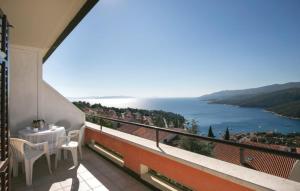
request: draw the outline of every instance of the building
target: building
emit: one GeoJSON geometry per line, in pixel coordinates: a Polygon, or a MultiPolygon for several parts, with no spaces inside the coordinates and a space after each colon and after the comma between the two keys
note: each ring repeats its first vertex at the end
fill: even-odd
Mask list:
{"type": "MultiPolygon", "coordinates": [[[[130,134],[150,140],[155,141],[156,141],[156,133],[154,130],[145,128],[143,127],[136,126],[134,125],[125,124],[118,128],[119,132],[120,131],[130,134]]],[[[159,141],[162,142],[168,142],[175,138],[176,136],[176,135],[171,133],[165,132],[160,132],[159,135],[159,141]]],[[[183,129],[176,128],[176,130],[174,127],[174,130],[181,132],[183,129]]]]}
{"type": "MultiPolygon", "coordinates": [[[[240,148],[232,146],[216,143],[213,150],[213,156],[218,159],[235,164],[240,165],[246,166],[248,168],[254,169],[263,172],[277,176],[285,178],[289,178],[292,170],[297,160],[292,158],[285,157],[258,151],[246,149],[243,152],[243,161],[241,161],[240,148]]],[[[259,143],[249,142],[245,143],[257,146],[287,151],[287,147],[276,145],[268,145],[259,143]]]]}
{"type": "MultiPolygon", "coordinates": [[[[1,190],[13,190],[17,191],[36,190],[150,190],[155,187],[162,190],[179,189],[174,185],[150,173],[156,171],[174,182],[195,190],[227,191],[232,190],[240,191],[259,190],[274,190],[295,191],[300,190],[300,183],[292,180],[272,175],[252,169],[201,155],[126,133],[93,124],[85,121],[85,114],[77,108],[57,91],[43,80],[43,64],[47,59],[66,37],[80,22],[98,1],[92,0],[0,0],[1,16],[1,104],[1,153],[0,169],[1,173],[1,190]],[[60,164],[59,168],[53,170],[53,174],[47,174],[46,168],[42,160],[34,166],[33,177],[33,185],[28,187],[24,184],[24,174],[17,177],[11,177],[9,173],[10,159],[9,138],[17,136],[19,130],[31,124],[34,119],[43,119],[64,126],[67,130],[80,128],[84,123],[86,127],[84,137],[85,143],[90,146],[84,146],[84,154],[79,166],[71,167],[69,161],[60,164]],[[119,168],[105,160],[90,149],[95,149],[93,143],[105,149],[106,156],[118,161],[119,168]],[[14,26],[8,30],[9,25],[14,26]],[[117,157],[114,153],[118,153],[117,157]]],[[[131,118],[128,112],[124,118],[131,118]]],[[[277,163],[271,159],[270,163],[277,163]]]]}

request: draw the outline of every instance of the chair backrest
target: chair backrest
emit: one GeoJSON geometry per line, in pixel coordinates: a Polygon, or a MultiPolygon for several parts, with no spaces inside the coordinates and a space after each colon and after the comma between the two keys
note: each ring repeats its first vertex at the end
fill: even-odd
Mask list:
{"type": "Polygon", "coordinates": [[[73,130],[68,132],[68,136],[71,137],[72,137],[71,140],[76,139],[77,142],[78,140],[79,145],[82,145],[83,140],[84,136],[85,125],[84,125],[78,130],[73,130]]]}
{"type": "Polygon", "coordinates": [[[24,151],[25,147],[24,149],[25,144],[28,144],[29,142],[25,140],[16,138],[10,138],[10,146],[13,158],[19,162],[23,161],[24,159],[24,151]]]}
{"type": "Polygon", "coordinates": [[[83,125],[80,129],[79,140],[79,144],[82,145],[84,140],[84,136],[85,128],[87,126],[83,125]]]}

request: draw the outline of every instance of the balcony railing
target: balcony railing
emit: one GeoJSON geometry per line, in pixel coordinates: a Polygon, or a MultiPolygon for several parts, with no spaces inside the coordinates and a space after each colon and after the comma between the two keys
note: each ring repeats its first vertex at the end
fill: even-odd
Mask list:
{"type": "MultiPolygon", "coordinates": [[[[160,143],[164,134],[170,134],[173,138],[177,136],[179,141],[183,137],[194,140],[199,143],[202,148],[198,149],[184,148],[179,144],[175,145],[171,142],[162,142],[165,144],[200,154],[206,155],[213,158],[245,167],[269,174],[274,175],[279,177],[296,181],[300,181],[298,169],[299,164],[300,154],[293,150],[286,150],[289,148],[284,146],[283,147],[279,146],[274,148],[274,145],[263,144],[259,144],[252,142],[242,143],[229,140],[225,140],[202,136],[197,134],[193,134],[183,131],[174,130],[171,128],[163,128],[155,126],[122,120],[119,119],[96,115],[87,115],[87,118],[97,118],[101,129],[101,122],[106,121],[113,122],[116,124],[122,124],[131,126],[135,126],[136,129],[143,128],[149,129],[148,134],[151,130],[151,140],[156,141],[156,147],[160,149],[160,143]]],[[[144,137],[138,134],[133,134],[134,135],[149,139],[148,137],[144,137]]],[[[125,126],[122,131],[131,134],[131,133],[126,130],[124,131],[125,126]]]]}
{"type": "Polygon", "coordinates": [[[88,115],[86,116],[95,117],[101,119],[119,123],[132,125],[146,128],[150,129],[155,130],[156,134],[156,146],[159,147],[159,133],[162,132],[166,132],[178,135],[180,135],[205,141],[211,142],[214,143],[220,143],[225,145],[232,146],[239,148],[242,153],[244,149],[248,149],[256,151],[263,152],[275,155],[283,156],[284,157],[293,158],[299,160],[300,158],[300,154],[296,152],[292,152],[279,150],[270,148],[257,146],[253,145],[240,143],[226,140],[212,138],[184,132],[175,131],[170,128],[163,128],[144,124],[132,122],[130,122],[118,119],[111,118],[103,116],[95,115],[88,115]]]}
{"type": "MultiPolygon", "coordinates": [[[[205,144],[221,150],[217,146],[221,144],[227,147],[234,147],[237,152],[247,155],[252,152],[247,151],[255,148],[255,152],[264,152],[268,156],[276,155],[279,159],[284,158],[288,158],[291,163],[289,166],[293,166],[299,159],[299,154],[273,149],[263,148],[251,145],[237,143],[230,141],[220,140],[182,132],[175,131],[170,128],[166,129],[153,126],[115,119],[103,116],[87,115],[87,121],[90,120],[95,123],[86,122],[85,141],[89,147],[115,163],[119,166],[132,172],[145,181],[162,190],[168,190],[168,187],[174,187],[180,190],[184,188],[184,190],[235,190],[300,190],[300,183],[292,180],[269,173],[260,172],[260,169],[254,169],[249,166],[241,164],[242,166],[223,161],[214,155],[205,156],[206,154],[191,152],[187,149],[182,149],[180,145],[173,145],[172,142],[166,142],[162,135],[167,133],[176,140],[185,136],[191,139],[197,139],[197,141],[212,142],[212,144],[205,144]],[[137,135],[133,128],[148,135],[144,136],[137,135]],[[172,134],[180,136],[175,138],[172,134]],[[129,132],[123,129],[131,129],[129,132]],[[112,125],[113,128],[106,127],[112,125]],[[109,121],[116,123],[107,123],[109,121]],[[245,147],[240,149],[241,145],[245,147]]],[[[280,168],[277,158],[271,158],[275,161],[262,161],[257,154],[256,159],[251,162],[260,162],[280,168]]],[[[248,164],[252,164],[248,160],[244,158],[248,164]]],[[[238,160],[240,160],[239,155],[236,155],[238,160]]],[[[229,151],[228,156],[233,155],[229,151]]],[[[285,162],[280,166],[286,166],[285,162]]]]}

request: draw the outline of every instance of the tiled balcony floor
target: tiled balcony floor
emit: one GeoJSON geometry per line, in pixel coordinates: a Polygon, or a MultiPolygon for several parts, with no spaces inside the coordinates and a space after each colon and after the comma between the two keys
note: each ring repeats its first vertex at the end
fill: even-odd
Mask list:
{"type": "MultiPolygon", "coordinates": [[[[19,176],[12,179],[11,183],[12,187],[12,191],[45,191],[49,190],[54,191],[63,191],[78,190],[82,191],[91,190],[107,190],[118,191],[122,190],[139,191],[146,191],[151,189],[146,186],[110,162],[106,160],[89,149],[83,146],[83,160],[80,160],[80,165],[74,169],[71,157],[66,160],[59,161],[57,169],[53,170],[53,174],[50,176],[47,166],[45,157],[43,157],[34,163],[33,172],[33,185],[29,187],[27,185],[26,187],[25,176],[19,168],[19,176]]],[[[52,163],[52,169],[54,169],[54,159],[53,155],[51,159],[52,163]]]]}

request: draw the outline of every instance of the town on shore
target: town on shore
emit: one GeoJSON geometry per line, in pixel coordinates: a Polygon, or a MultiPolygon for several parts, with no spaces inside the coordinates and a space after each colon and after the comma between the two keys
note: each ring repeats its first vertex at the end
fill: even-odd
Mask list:
{"type": "MultiPolygon", "coordinates": [[[[183,132],[187,132],[193,122],[188,122],[182,115],[164,111],[158,110],[149,110],[130,108],[124,108],[106,107],[99,104],[91,104],[87,102],[81,101],[73,102],[76,106],[87,114],[88,114],[87,120],[90,120],[91,122],[100,123],[107,127],[113,128],[129,133],[134,133],[133,129],[136,129],[136,135],[138,136],[148,138],[138,131],[141,127],[126,124],[114,123],[110,121],[105,120],[101,120],[92,116],[102,116],[125,121],[138,123],[160,127],[165,128],[171,128],[176,131],[183,132]]],[[[257,132],[239,133],[231,134],[227,128],[222,137],[224,139],[230,140],[235,142],[244,143],[256,143],[272,145],[280,145],[286,150],[295,150],[295,148],[300,147],[300,133],[294,133],[284,134],[276,132],[271,131],[265,132],[257,132]]],[[[159,137],[170,142],[170,140],[175,139],[175,135],[168,133],[161,133],[166,136],[159,137]],[[167,135],[169,134],[169,138],[167,135]]],[[[214,138],[213,127],[210,127],[208,133],[207,131],[207,136],[214,138]]],[[[151,135],[155,133],[150,130],[147,131],[151,131],[151,135]]],[[[154,138],[156,136],[150,136],[154,138]]]]}
{"type": "MultiPolygon", "coordinates": [[[[128,124],[104,120],[96,116],[101,116],[116,119],[123,121],[146,124],[163,128],[169,128],[175,131],[195,134],[199,134],[199,129],[197,123],[193,120],[188,122],[183,116],[170,112],[158,110],[148,110],[129,108],[122,108],[106,107],[99,104],[91,104],[87,102],[77,101],[73,104],[86,113],[86,120],[100,125],[150,140],[156,141],[156,132],[152,129],[147,128],[132,124],[128,124]]],[[[219,143],[206,141],[172,133],[159,131],[159,142],[180,148],[186,150],[204,155],[228,162],[240,165],[284,178],[288,178],[288,174],[291,170],[295,161],[293,158],[277,156],[272,154],[246,149],[243,153],[243,161],[241,161],[241,152],[240,148],[219,143]],[[273,163],[265,163],[262,161],[269,161],[275,159],[281,166],[275,169],[273,163]]],[[[239,133],[231,134],[228,127],[222,137],[225,140],[262,147],[274,149],[283,151],[300,153],[300,133],[283,134],[275,132],[259,132],[239,133]]],[[[207,133],[207,137],[215,138],[212,126],[207,133]]]]}

